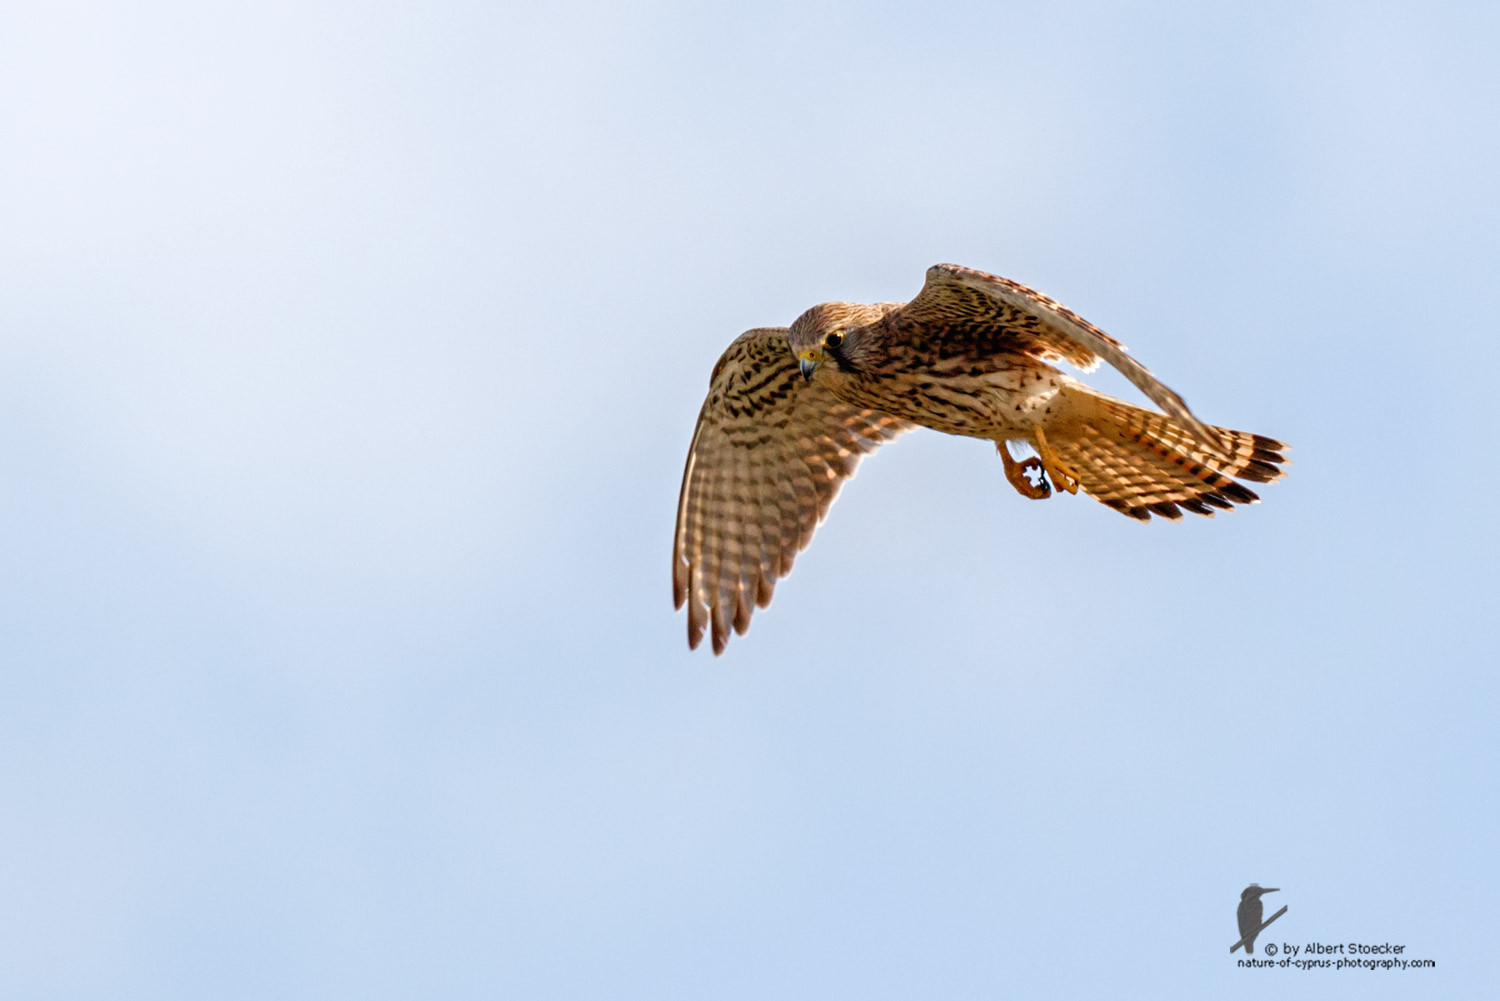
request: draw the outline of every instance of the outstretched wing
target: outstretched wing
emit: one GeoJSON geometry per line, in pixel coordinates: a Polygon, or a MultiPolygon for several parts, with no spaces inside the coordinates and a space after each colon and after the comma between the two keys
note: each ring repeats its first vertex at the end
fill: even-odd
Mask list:
{"type": "Polygon", "coordinates": [[[1202,443],[1218,454],[1224,447],[1220,440],[1192,414],[1183,400],[1130,355],[1122,344],[1056,301],[1014,281],[953,264],[938,264],[927,270],[926,283],[918,296],[891,317],[896,323],[908,323],[924,328],[974,328],[991,331],[1004,339],[1005,347],[1050,362],[1065,360],[1085,371],[1093,371],[1102,359],[1116,368],[1167,414],[1189,429],[1202,443]]]}
{"type": "Polygon", "coordinates": [[[804,381],[788,344],[785,328],[765,328],[748,331],[733,342],[715,366],[687,458],[677,515],[672,571],[674,605],[688,604],[688,640],[694,649],[711,621],[714,653],[724,650],[731,626],[742,635],[748,627],[753,607],[770,603],[775,582],[791,570],[795,555],[806,547],[845,479],[853,475],[862,455],[913,426],[892,416],[842,403],[829,390],[804,381]]]}

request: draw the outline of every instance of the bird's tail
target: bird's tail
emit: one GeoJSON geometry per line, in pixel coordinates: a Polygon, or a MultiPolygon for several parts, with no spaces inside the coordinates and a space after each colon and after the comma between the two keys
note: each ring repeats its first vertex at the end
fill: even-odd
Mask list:
{"type": "Polygon", "coordinates": [[[1060,390],[1044,428],[1048,443],[1069,474],[1076,476],[1081,489],[1101,502],[1136,519],[1148,522],[1153,514],[1179,520],[1183,509],[1211,517],[1215,510],[1258,501],[1257,495],[1234,479],[1268,483],[1284,476],[1286,444],[1263,436],[1216,427],[1209,428],[1219,439],[1220,456],[1210,451],[1189,430],[1169,417],[1096,392],[1080,383],[1068,383],[1060,390]]]}

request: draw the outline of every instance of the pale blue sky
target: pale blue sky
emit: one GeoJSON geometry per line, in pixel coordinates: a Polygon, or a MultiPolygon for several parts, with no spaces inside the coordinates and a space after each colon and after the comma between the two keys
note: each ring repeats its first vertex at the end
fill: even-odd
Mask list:
{"type": "Polygon", "coordinates": [[[67,4],[21,1],[0,17],[0,994],[28,998],[513,998],[1480,997],[1494,989],[1496,795],[1494,390],[1500,298],[1500,18],[1491,4],[760,5],[375,3],[67,4]],[[1296,465],[1257,508],[1143,527],[1083,498],[1020,499],[985,444],[918,432],[868,460],[769,609],[722,659],[690,653],[669,599],[668,552],[681,464],[711,365],[731,338],[826,299],[903,300],[935,261],[954,261],[1032,283],[1121,338],[1206,419],[1290,440],[1296,465]],[[1228,954],[1239,890],[1251,880],[1282,888],[1275,941],[1394,941],[1440,966],[1428,972],[1239,971],[1228,954]]]}

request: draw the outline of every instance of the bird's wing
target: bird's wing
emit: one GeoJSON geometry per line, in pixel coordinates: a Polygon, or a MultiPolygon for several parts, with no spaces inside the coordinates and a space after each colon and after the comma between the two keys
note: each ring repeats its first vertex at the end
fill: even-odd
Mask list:
{"type": "Polygon", "coordinates": [[[1237,910],[1237,920],[1240,933],[1242,938],[1248,936],[1260,926],[1263,913],[1263,906],[1258,900],[1253,902],[1243,902],[1237,910]]]}
{"type": "Polygon", "coordinates": [[[892,317],[898,323],[951,327],[976,324],[1001,330],[1009,348],[1049,362],[1065,360],[1086,372],[1094,370],[1102,359],[1116,368],[1149,398],[1217,453],[1224,449],[1217,437],[1192,414],[1183,400],[1130,355],[1120,342],[1052,299],[1018,282],[953,264],[938,264],[928,269],[925,284],[919,295],[892,317]]]}
{"type": "Polygon", "coordinates": [[[695,649],[710,621],[714,652],[723,652],[731,626],[742,635],[748,627],[753,606],[769,604],[775,581],[790,572],[795,555],[806,547],[845,479],[853,475],[862,455],[913,426],[903,420],[841,402],[828,390],[803,379],[782,327],[749,330],[734,341],[715,366],[687,458],[677,513],[672,572],[674,605],[688,604],[688,640],[695,649]]]}

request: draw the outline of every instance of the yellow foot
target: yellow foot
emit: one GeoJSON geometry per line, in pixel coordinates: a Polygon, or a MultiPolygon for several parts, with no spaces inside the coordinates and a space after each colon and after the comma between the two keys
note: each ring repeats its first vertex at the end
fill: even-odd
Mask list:
{"type": "Polygon", "coordinates": [[[1004,441],[997,441],[996,446],[1003,461],[1006,478],[1019,493],[1031,499],[1047,499],[1052,491],[1045,477],[1042,463],[1037,458],[1028,458],[1021,462],[1016,461],[1010,454],[1004,441]],[[1035,483],[1030,477],[1035,472],[1035,483]]]}
{"type": "Polygon", "coordinates": [[[1064,464],[1056,452],[1047,441],[1044,430],[1039,426],[1034,429],[1035,442],[1041,457],[1041,463],[1055,488],[1075,495],[1079,488],[1079,478],[1077,472],[1064,464]]]}

